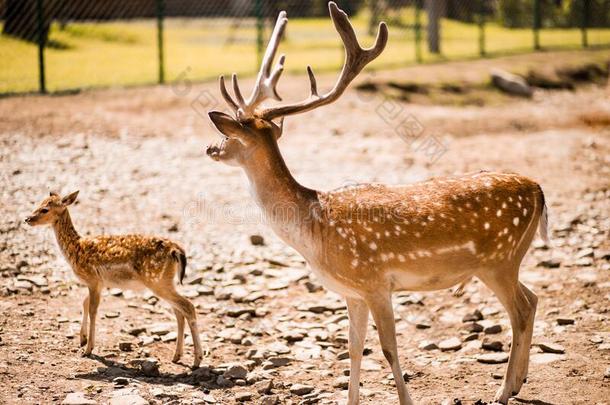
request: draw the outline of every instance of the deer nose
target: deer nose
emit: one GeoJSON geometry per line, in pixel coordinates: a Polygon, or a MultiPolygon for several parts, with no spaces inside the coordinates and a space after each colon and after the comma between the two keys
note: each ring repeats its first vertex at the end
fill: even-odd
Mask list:
{"type": "Polygon", "coordinates": [[[31,216],[27,216],[29,217],[26,217],[24,222],[28,224],[32,221],[33,218],[31,216]]]}

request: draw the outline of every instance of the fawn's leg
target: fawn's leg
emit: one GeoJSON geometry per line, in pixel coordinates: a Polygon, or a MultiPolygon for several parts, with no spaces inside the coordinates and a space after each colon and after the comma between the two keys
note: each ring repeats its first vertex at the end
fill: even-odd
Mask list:
{"type": "Polygon", "coordinates": [[[184,342],[184,330],[185,320],[183,315],[178,309],[174,308],[174,312],[176,317],[178,330],[178,334],[177,338],[175,354],[172,360],[174,362],[178,362],[182,356],[183,352],[184,342]]]}
{"type": "Polygon", "coordinates": [[[171,304],[174,309],[178,311],[183,315],[187,322],[191,331],[194,347],[195,355],[193,367],[198,367],[203,357],[202,349],[197,324],[196,312],[192,303],[187,299],[176,292],[172,285],[171,290],[167,287],[163,288],[159,288],[151,287],[154,293],[171,304]]]}
{"type": "Polygon", "coordinates": [[[369,309],[364,300],[346,298],[349,320],[349,345],[350,367],[350,374],[348,394],[348,405],[355,405],[359,403],[359,385],[361,362],[363,354],[363,350],[366,337],[369,309]]]}
{"type": "Polygon", "coordinates": [[[89,286],[89,303],[88,307],[89,325],[89,332],[87,342],[87,344],[84,355],[90,355],[94,347],[95,341],[95,334],[96,318],[97,312],[101,298],[101,289],[97,286],[89,286]]]}
{"type": "Polygon", "coordinates": [[[87,296],[83,301],[83,313],[80,331],[80,347],[84,346],[87,342],[87,330],[88,322],[89,300],[89,295],[87,295],[87,296]]]}
{"type": "Polygon", "coordinates": [[[409,394],[405,383],[403,377],[399,361],[396,338],[394,314],[391,301],[391,295],[388,291],[386,294],[382,293],[366,300],[371,312],[378,330],[379,338],[383,353],[386,359],[391,366],[394,379],[398,392],[400,405],[413,405],[413,402],[409,394]]]}

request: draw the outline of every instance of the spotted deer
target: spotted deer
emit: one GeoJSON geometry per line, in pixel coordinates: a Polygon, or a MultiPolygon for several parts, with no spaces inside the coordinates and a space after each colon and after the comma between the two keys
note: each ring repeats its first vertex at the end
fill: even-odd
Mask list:
{"type": "Polygon", "coordinates": [[[304,257],[323,285],[345,297],[349,316],[349,344],[350,368],[348,404],[358,404],[360,369],[369,311],[375,321],[383,353],[391,367],[401,405],[413,403],[403,379],[398,355],[392,299],[392,291],[428,291],[448,288],[477,277],[495,293],[508,312],[513,330],[510,358],[505,378],[494,399],[503,403],[518,392],[526,378],[537,296],[518,280],[520,264],[538,228],[546,239],[546,207],[540,186],[530,179],[515,174],[482,172],[453,177],[442,177],[419,183],[399,186],[368,184],[346,187],[327,192],[310,189],[298,183],[287,168],[278,147],[283,125],[274,121],[332,103],[339,98],[362,69],[382,52],[389,36],[386,25],[381,22],[373,47],[366,49],[361,48],[346,14],[330,1],[330,15],[345,48],[344,65],[334,87],[326,93],[319,93],[312,69],[308,65],[311,93],[304,101],[264,107],[263,102],[270,98],[281,101],[276,88],[285,60],[284,55],[272,66],[287,20],[285,12],[280,12],[251,95],[247,100],[241,94],[236,75],[232,76],[233,97],[226,88],[224,78],[220,77],[220,91],[235,116],[213,111],[209,113],[210,119],[223,136],[221,143],[207,147],[207,155],[214,160],[242,167],[249,179],[254,196],[275,233],[304,257]]]}
{"type": "Polygon", "coordinates": [[[99,236],[87,238],[81,237],[75,229],[67,207],[76,201],[78,191],[62,197],[52,191],[24,222],[32,226],[50,225],[53,229],[61,252],[79,280],[87,286],[88,294],[83,303],[83,314],[80,332],[80,345],[86,345],[84,355],[91,355],[95,342],[96,315],[101,298],[101,293],[104,287],[136,290],[147,288],[172,306],[177,321],[178,333],[176,348],[173,361],[178,362],[183,354],[185,317],[191,331],[195,350],[194,368],[198,366],[203,356],[197,326],[196,312],[192,303],[176,291],[173,280],[177,274],[181,284],[184,277],[187,262],[184,250],[173,241],[164,238],[136,235],[99,236]]]}

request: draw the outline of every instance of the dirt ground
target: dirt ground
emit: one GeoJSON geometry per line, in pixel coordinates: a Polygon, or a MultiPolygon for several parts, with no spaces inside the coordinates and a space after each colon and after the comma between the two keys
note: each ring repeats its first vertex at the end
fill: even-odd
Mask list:
{"type": "MultiPolygon", "coordinates": [[[[0,404],[58,403],[76,397],[75,403],[149,404],[236,403],[330,404],[345,401],[347,315],[339,297],[321,288],[299,255],[279,241],[263,223],[240,170],[211,161],[204,154],[205,145],[217,137],[203,112],[221,107],[216,84],[180,84],[175,86],[95,91],[54,97],[29,96],[0,99],[0,311],[0,404]],[[210,353],[199,370],[191,371],[192,346],[188,340],[182,365],[170,363],[175,342],[175,323],[169,306],[150,295],[108,290],[104,295],[99,314],[95,357],[83,357],[77,340],[84,292],[58,252],[51,229],[27,227],[22,221],[52,189],[65,193],[80,189],[79,201],[70,212],[81,235],[141,232],[169,236],[187,248],[189,264],[183,290],[197,306],[201,336],[210,353]],[[266,244],[254,247],[249,237],[262,234],[266,244]]],[[[529,377],[513,404],[607,404],[610,392],[610,180],[610,99],[606,88],[586,85],[573,91],[537,91],[531,100],[512,98],[488,106],[413,105],[350,89],[336,104],[287,120],[280,147],[297,180],[308,186],[326,190],[357,182],[407,183],[439,175],[485,169],[518,172],[536,179],[543,186],[549,206],[553,248],[548,250],[536,241],[522,266],[521,279],[539,295],[529,377]],[[547,344],[565,353],[547,353],[547,344]]],[[[475,279],[458,298],[449,290],[417,294],[397,293],[395,301],[400,358],[412,396],[418,404],[490,402],[507,364],[483,364],[476,360],[492,346],[507,353],[511,334],[507,316],[494,296],[475,279]],[[455,337],[462,343],[456,351],[424,350],[425,341],[436,343],[455,337]],[[479,322],[488,332],[473,335],[463,317],[478,309],[485,318],[479,322]]],[[[369,327],[360,401],[365,404],[398,403],[390,372],[379,347],[374,326],[369,327]]],[[[427,78],[453,70],[483,71],[494,65],[509,67],[527,62],[526,55],[498,59],[382,72],[378,77],[427,78]]],[[[287,100],[305,95],[307,84],[303,77],[284,77],[280,90],[287,100]]],[[[331,83],[334,75],[320,77],[320,86],[331,83]]],[[[575,57],[548,53],[549,60],[575,57]]]]}

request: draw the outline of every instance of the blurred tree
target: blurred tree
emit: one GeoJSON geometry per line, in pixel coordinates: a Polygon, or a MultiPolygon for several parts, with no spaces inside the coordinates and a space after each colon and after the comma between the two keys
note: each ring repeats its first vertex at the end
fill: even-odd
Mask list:
{"type": "MultiPolygon", "coordinates": [[[[3,29],[4,34],[16,37],[31,42],[37,42],[39,38],[39,31],[37,7],[37,0],[6,0],[5,7],[5,23],[3,29]]],[[[49,13],[45,12],[43,20],[43,41],[46,42],[50,26],[51,20],[49,13]]]]}
{"type": "Polygon", "coordinates": [[[429,52],[434,53],[440,53],[440,32],[441,28],[440,19],[445,16],[446,7],[445,0],[426,0],[425,3],[426,11],[428,16],[427,35],[429,52]]]}

